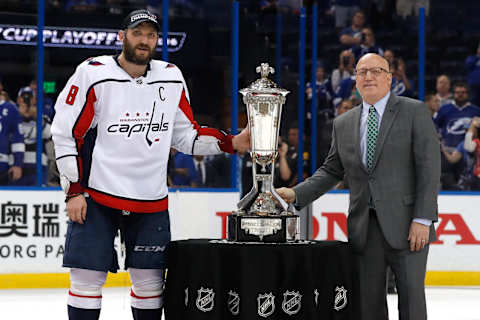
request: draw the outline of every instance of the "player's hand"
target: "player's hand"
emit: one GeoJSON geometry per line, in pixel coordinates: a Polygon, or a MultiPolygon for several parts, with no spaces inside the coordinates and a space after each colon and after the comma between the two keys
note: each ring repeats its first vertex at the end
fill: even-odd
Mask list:
{"type": "Polygon", "coordinates": [[[233,137],[232,142],[233,147],[237,152],[242,153],[247,152],[250,148],[250,134],[248,127],[243,129],[240,133],[233,137]]]}
{"type": "Polygon", "coordinates": [[[294,203],[296,199],[296,195],[293,189],[283,187],[281,188],[276,189],[277,194],[284,200],[288,203],[294,203]]]}
{"type": "Polygon", "coordinates": [[[416,222],[413,221],[411,224],[408,239],[410,243],[410,251],[419,251],[425,247],[428,243],[429,239],[429,233],[430,227],[426,225],[416,222]]]}
{"type": "Polygon", "coordinates": [[[21,178],[22,174],[22,168],[18,166],[12,166],[8,171],[12,181],[15,181],[21,178]]]}
{"type": "Polygon", "coordinates": [[[83,224],[86,218],[87,204],[84,196],[83,195],[79,195],[77,196],[72,198],[68,200],[66,204],[67,214],[71,221],[78,223],[83,224]]]}

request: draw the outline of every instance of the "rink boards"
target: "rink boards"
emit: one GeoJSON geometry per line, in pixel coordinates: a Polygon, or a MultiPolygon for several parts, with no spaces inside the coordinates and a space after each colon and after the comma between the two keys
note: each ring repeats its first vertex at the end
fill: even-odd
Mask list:
{"type": "MultiPolygon", "coordinates": [[[[68,286],[68,269],[61,267],[66,229],[66,219],[64,196],[61,191],[21,191],[1,190],[0,195],[0,288],[47,288],[68,286]]],[[[431,244],[426,285],[480,285],[480,198],[480,194],[440,194],[439,199],[439,220],[436,224],[438,241],[431,244]]],[[[225,238],[226,216],[234,209],[239,199],[238,192],[182,192],[178,191],[169,193],[169,206],[173,240],[193,238],[225,238]]],[[[346,240],[346,215],[348,207],[348,193],[337,192],[327,194],[313,203],[313,235],[315,240],[346,240]]],[[[116,274],[110,274],[107,284],[111,286],[129,286],[128,276],[123,271],[116,274]]],[[[121,262],[123,253],[117,249],[121,262]]]]}

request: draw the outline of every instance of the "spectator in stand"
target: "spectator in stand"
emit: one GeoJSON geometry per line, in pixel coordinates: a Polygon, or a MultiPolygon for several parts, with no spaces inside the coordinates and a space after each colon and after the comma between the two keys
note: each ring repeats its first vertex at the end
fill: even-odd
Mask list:
{"type": "MultiPolygon", "coordinates": [[[[44,94],[43,97],[43,103],[44,105],[43,110],[43,114],[49,121],[50,123],[53,119],[54,113],[54,103],[52,99],[48,96],[44,94]]],[[[29,85],[33,92],[33,94],[36,100],[37,94],[37,79],[35,78],[33,79],[32,79],[29,85]]]]}
{"type": "Polygon", "coordinates": [[[461,141],[457,147],[453,150],[445,148],[444,144],[442,142],[441,145],[442,157],[452,166],[459,166],[459,176],[456,184],[453,189],[470,190],[472,184],[473,178],[473,171],[475,160],[474,154],[465,149],[465,142],[467,139],[468,130],[467,132],[465,141],[461,141]]]}
{"type": "Polygon", "coordinates": [[[473,168],[471,176],[470,185],[470,190],[480,190],[480,141],[478,133],[480,126],[480,118],[474,117],[470,126],[465,136],[464,146],[465,150],[474,154],[473,168]]]}
{"type": "Polygon", "coordinates": [[[355,46],[359,46],[362,42],[362,30],[365,24],[365,13],[359,9],[355,13],[352,19],[352,25],[349,27],[343,29],[340,34],[339,39],[340,43],[344,45],[349,48],[355,46]]]}
{"type": "MultiPolygon", "coordinates": [[[[315,92],[317,100],[316,99],[319,112],[330,112],[333,116],[333,111],[331,103],[332,101],[333,92],[330,80],[325,77],[325,71],[323,65],[319,64],[316,70],[316,79],[315,92]]],[[[310,81],[306,85],[306,91],[307,101],[311,102],[313,94],[312,85],[310,81]]]]}
{"type": "Polygon", "coordinates": [[[195,186],[195,182],[197,179],[197,174],[192,156],[180,152],[175,149],[171,148],[171,153],[173,153],[174,159],[174,166],[173,171],[170,176],[174,187],[190,187],[195,186]]]}
{"type": "Polygon", "coordinates": [[[21,134],[19,129],[21,121],[21,118],[15,105],[7,100],[8,95],[1,94],[0,99],[0,185],[6,185],[10,182],[17,181],[22,177],[22,169],[23,165],[25,148],[23,135],[21,134]],[[13,155],[13,163],[9,164],[10,155],[13,155]]]}
{"type": "Polygon", "coordinates": [[[361,40],[360,44],[352,47],[352,51],[355,57],[356,61],[357,61],[364,55],[368,53],[374,53],[383,56],[383,49],[376,45],[375,37],[372,29],[368,27],[362,29],[362,33],[361,40]]]}
{"type": "Polygon", "coordinates": [[[476,105],[480,105],[480,44],[478,45],[476,55],[468,56],[465,63],[468,74],[467,82],[469,86],[470,91],[470,95],[472,103],[476,105]]]}
{"type": "MultiPolygon", "coordinates": [[[[17,101],[18,110],[22,120],[20,127],[20,133],[22,133],[24,137],[25,147],[23,170],[23,174],[21,178],[11,183],[13,185],[32,186],[36,185],[36,161],[37,139],[37,115],[36,100],[33,91],[30,87],[24,87],[19,90],[17,101]]],[[[47,177],[47,169],[48,159],[46,151],[47,145],[52,143],[51,140],[51,126],[47,119],[44,118],[42,124],[42,131],[43,149],[41,157],[42,167],[42,185],[46,185],[47,177]]]]}
{"type": "Polygon", "coordinates": [[[355,83],[355,74],[350,77],[342,80],[334,98],[333,103],[336,109],[338,109],[339,104],[342,100],[346,100],[352,98],[350,97],[355,96],[358,94],[356,90],[355,83]]]}
{"type": "Polygon", "coordinates": [[[343,28],[347,27],[348,22],[351,21],[355,14],[358,12],[360,4],[360,0],[335,0],[331,2],[334,4],[335,18],[335,26],[339,31],[343,28]]]}
{"type": "Polygon", "coordinates": [[[480,117],[480,108],[474,105],[469,102],[468,88],[466,83],[461,82],[454,85],[454,103],[448,104],[441,106],[434,121],[441,135],[446,148],[455,149],[460,142],[464,140],[466,132],[470,125],[474,116],[480,117]]]}
{"type": "Polygon", "coordinates": [[[384,52],[384,57],[388,62],[390,67],[394,62],[395,58],[395,54],[394,54],[393,50],[389,49],[386,49],[384,52]]]}
{"type": "Polygon", "coordinates": [[[8,93],[9,92],[7,92],[3,90],[1,91],[0,92],[0,101],[7,102],[14,104],[14,102],[10,97],[8,93]]]}
{"type": "Polygon", "coordinates": [[[442,152],[442,173],[441,180],[443,189],[450,190],[458,188],[458,182],[464,170],[463,163],[459,162],[453,163],[445,156],[445,152],[452,154],[457,150],[459,145],[464,141],[466,132],[470,125],[473,118],[480,116],[480,108],[469,103],[468,98],[468,89],[466,83],[458,83],[454,85],[454,103],[448,104],[441,106],[434,120],[436,126],[441,135],[444,152],[442,152]]]}
{"type": "Polygon", "coordinates": [[[434,94],[427,94],[425,98],[425,103],[429,109],[433,118],[435,118],[438,111],[440,107],[440,103],[438,97],[434,94]]]}
{"type": "Polygon", "coordinates": [[[354,108],[353,101],[351,100],[343,100],[340,104],[338,108],[337,115],[337,117],[350,110],[354,108]]]}
{"type": "Polygon", "coordinates": [[[451,87],[450,82],[450,80],[448,76],[444,74],[443,74],[437,77],[436,85],[436,89],[437,91],[436,95],[439,100],[440,107],[446,104],[450,104],[454,102],[452,98],[453,97],[451,92],[450,91],[451,87]]]}
{"type": "MultiPolygon", "coordinates": [[[[59,178],[60,178],[56,164],[54,147],[52,142],[50,140],[44,144],[44,149],[47,155],[47,186],[59,186],[59,178]]],[[[43,117],[45,122],[52,123],[55,112],[54,109],[54,103],[52,99],[44,93],[43,98],[43,117]]],[[[29,87],[33,90],[32,91],[35,101],[37,101],[37,79],[35,78],[30,81],[29,87]]]]}
{"type": "Polygon", "coordinates": [[[354,66],[355,58],[351,50],[343,50],[339,56],[339,66],[332,72],[331,79],[331,84],[333,92],[337,92],[340,86],[341,81],[345,79],[350,78],[354,73],[354,66]]]}
{"type": "Polygon", "coordinates": [[[283,141],[281,137],[279,137],[278,146],[278,157],[276,160],[275,164],[274,181],[274,185],[276,188],[281,187],[287,187],[292,185],[292,180],[296,177],[292,174],[294,170],[293,167],[297,165],[296,161],[292,159],[287,157],[289,147],[287,143],[283,141]]]}
{"type": "Polygon", "coordinates": [[[413,97],[413,92],[411,88],[411,84],[406,75],[405,68],[405,64],[403,60],[399,58],[395,58],[390,66],[390,71],[392,74],[392,78],[391,91],[398,96],[413,97]]]}
{"type": "MultiPolygon", "coordinates": [[[[290,165],[291,172],[292,176],[291,180],[289,182],[293,185],[297,183],[298,179],[297,175],[298,169],[297,160],[298,162],[298,155],[299,133],[298,125],[295,122],[289,129],[287,135],[288,150],[286,155],[287,161],[290,165]]],[[[303,156],[303,166],[304,170],[303,177],[306,178],[310,169],[309,162],[309,153],[306,151],[304,151],[303,156]]]]}
{"type": "Polygon", "coordinates": [[[196,172],[195,174],[196,178],[194,182],[194,186],[199,187],[207,187],[222,188],[229,187],[229,175],[227,174],[229,171],[229,160],[227,156],[220,154],[209,157],[194,155],[193,159],[196,172]]]}

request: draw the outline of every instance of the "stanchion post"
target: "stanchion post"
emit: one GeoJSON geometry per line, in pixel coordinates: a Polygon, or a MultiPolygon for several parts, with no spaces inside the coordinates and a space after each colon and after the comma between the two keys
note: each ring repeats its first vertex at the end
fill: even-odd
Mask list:
{"type": "Polygon", "coordinates": [[[298,138],[297,163],[298,168],[297,173],[297,182],[303,181],[303,162],[304,140],[304,129],[305,107],[305,98],[304,100],[305,92],[305,53],[306,31],[306,9],[302,6],[300,10],[300,25],[299,48],[299,68],[298,72],[299,76],[298,97],[298,128],[299,134],[298,138]]]}
{"type": "Polygon", "coordinates": [[[421,7],[419,11],[419,19],[418,38],[419,38],[418,51],[418,96],[420,100],[424,101],[424,87],[425,65],[425,8],[421,7]]]}
{"type": "MultiPolygon", "coordinates": [[[[235,135],[238,130],[238,83],[239,61],[239,1],[233,1],[232,10],[232,50],[231,54],[232,64],[232,73],[231,111],[231,133],[235,135]]],[[[237,177],[238,159],[235,153],[231,158],[231,187],[236,189],[237,185],[237,177]]]]}
{"type": "Polygon", "coordinates": [[[168,61],[168,40],[169,18],[169,0],[163,0],[162,5],[162,60],[164,61],[168,61]]]}
{"type": "Polygon", "coordinates": [[[36,124],[37,128],[36,141],[36,185],[41,188],[42,185],[43,178],[42,165],[43,141],[43,91],[44,69],[44,54],[43,33],[45,21],[45,0],[39,0],[37,7],[37,28],[38,32],[37,39],[37,115],[36,124]]]}
{"type": "Polygon", "coordinates": [[[317,35],[318,5],[315,0],[312,9],[312,69],[311,71],[312,75],[311,84],[312,88],[311,111],[312,120],[311,121],[311,152],[310,156],[311,164],[311,174],[312,176],[316,169],[317,155],[317,112],[318,114],[316,87],[316,80],[317,58],[317,35]]]}
{"type": "Polygon", "coordinates": [[[282,68],[281,64],[282,50],[282,16],[280,12],[277,12],[276,17],[276,46],[275,55],[276,59],[275,64],[276,67],[275,74],[276,83],[280,85],[281,83],[281,78],[282,68]]]}

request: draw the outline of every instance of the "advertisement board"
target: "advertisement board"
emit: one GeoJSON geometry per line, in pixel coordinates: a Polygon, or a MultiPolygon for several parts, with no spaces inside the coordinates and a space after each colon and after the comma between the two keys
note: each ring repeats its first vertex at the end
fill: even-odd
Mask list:
{"type": "MultiPolygon", "coordinates": [[[[0,198],[0,278],[11,275],[32,274],[48,274],[67,273],[67,269],[61,267],[67,223],[64,196],[61,191],[25,191],[1,190],[0,198]]],[[[431,244],[427,270],[427,282],[433,284],[480,284],[480,215],[475,208],[480,208],[480,195],[439,195],[439,220],[436,224],[438,240],[431,244]]],[[[171,222],[172,240],[199,238],[226,238],[226,217],[236,207],[239,197],[237,192],[178,192],[169,193],[169,209],[171,222]]],[[[328,193],[313,203],[313,239],[318,240],[336,240],[347,241],[347,231],[348,193],[328,193]]],[[[117,250],[121,262],[123,251],[117,250]]],[[[115,246],[121,248],[117,237],[115,246]]],[[[37,282],[32,281],[32,287],[37,282]]]]}

